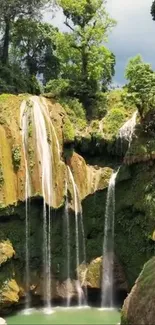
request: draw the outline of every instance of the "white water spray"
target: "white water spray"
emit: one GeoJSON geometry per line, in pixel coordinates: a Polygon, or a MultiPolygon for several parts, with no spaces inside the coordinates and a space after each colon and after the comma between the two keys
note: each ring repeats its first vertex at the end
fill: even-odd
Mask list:
{"type": "Polygon", "coordinates": [[[128,140],[129,146],[130,146],[132,139],[133,133],[135,129],[136,124],[136,120],[138,112],[136,111],[135,111],[131,118],[121,127],[118,134],[118,138],[120,138],[121,142],[124,138],[127,142],[128,140]]]}
{"type": "Polygon", "coordinates": [[[102,277],[102,292],[101,307],[104,308],[109,307],[107,308],[112,308],[113,306],[113,277],[114,255],[114,235],[115,213],[115,183],[117,175],[119,170],[117,172],[112,174],[109,184],[108,189],[106,205],[105,220],[104,234],[103,253],[103,265],[102,270],[103,274],[102,277]]]}

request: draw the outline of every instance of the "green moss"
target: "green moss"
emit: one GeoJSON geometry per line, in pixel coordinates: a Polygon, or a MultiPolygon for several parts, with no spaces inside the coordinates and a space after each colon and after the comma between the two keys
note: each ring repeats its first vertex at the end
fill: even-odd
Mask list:
{"type": "Polygon", "coordinates": [[[13,146],[12,151],[12,156],[13,164],[15,171],[19,171],[18,170],[20,166],[21,160],[21,148],[18,146],[13,146]]]}
{"type": "Polygon", "coordinates": [[[28,161],[31,173],[32,173],[33,169],[35,165],[35,160],[34,162],[35,157],[35,153],[33,148],[31,143],[28,150],[28,154],[29,158],[28,161]]]}
{"type": "Polygon", "coordinates": [[[70,143],[74,142],[75,134],[75,132],[72,124],[69,119],[70,118],[65,117],[63,127],[63,133],[64,143],[67,144],[65,143],[70,143]]]}

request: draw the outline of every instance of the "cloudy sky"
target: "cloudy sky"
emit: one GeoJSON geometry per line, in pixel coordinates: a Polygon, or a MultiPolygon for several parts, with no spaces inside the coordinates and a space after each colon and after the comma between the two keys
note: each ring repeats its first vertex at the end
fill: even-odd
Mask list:
{"type": "MultiPolygon", "coordinates": [[[[124,71],[128,58],[140,53],[143,56],[144,60],[152,64],[152,65],[155,70],[155,23],[152,19],[150,12],[151,5],[153,0],[109,0],[107,5],[108,11],[113,18],[117,20],[117,25],[114,29],[109,38],[109,47],[113,52],[116,56],[117,63],[116,68],[115,82],[119,84],[124,84],[124,71]]],[[[62,29],[63,23],[63,16],[60,11],[52,21],[50,18],[50,22],[62,29]]]]}

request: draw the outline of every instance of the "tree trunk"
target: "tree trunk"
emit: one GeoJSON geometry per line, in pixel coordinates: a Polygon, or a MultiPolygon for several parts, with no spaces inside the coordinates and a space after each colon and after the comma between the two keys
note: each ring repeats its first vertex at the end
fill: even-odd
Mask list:
{"type": "Polygon", "coordinates": [[[9,51],[10,35],[10,27],[11,23],[9,18],[6,18],[5,21],[5,25],[4,40],[2,52],[2,63],[5,65],[7,65],[9,61],[9,51]]]}

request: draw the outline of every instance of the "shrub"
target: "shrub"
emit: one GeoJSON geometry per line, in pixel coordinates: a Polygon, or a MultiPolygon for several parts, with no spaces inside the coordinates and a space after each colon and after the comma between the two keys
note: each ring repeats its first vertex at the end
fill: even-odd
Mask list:
{"type": "Polygon", "coordinates": [[[12,158],[15,171],[17,171],[19,169],[21,161],[21,154],[19,146],[13,146],[12,151],[12,158]]]}
{"type": "Polygon", "coordinates": [[[74,142],[75,134],[73,126],[69,119],[70,118],[65,117],[63,127],[63,134],[64,142],[65,144],[74,142]]]}
{"type": "Polygon", "coordinates": [[[45,93],[50,93],[51,97],[60,97],[66,94],[68,90],[69,85],[69,81],[67,79],[63,79],[59,78],[61,79],[55,79],[51,80],[46,84],[45,89],[45,93]]]}
{"type": "Polygon", "coordinates": [[[103,124],[103,132],[108,136],[106,137],[111,137],[115,136],[118,132],[118,131],[125,121],[126,115],[126,114],[125,110],[118,108],[114,108],[110,110],[104,119],[103,124]]]}

